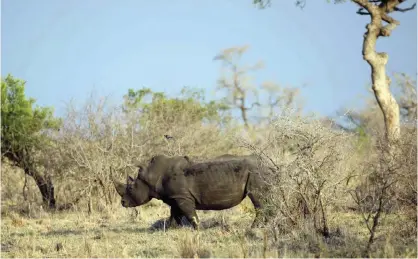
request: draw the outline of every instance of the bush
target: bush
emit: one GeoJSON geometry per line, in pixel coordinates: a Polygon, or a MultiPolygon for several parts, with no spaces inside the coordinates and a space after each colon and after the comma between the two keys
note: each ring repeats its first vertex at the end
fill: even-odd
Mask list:
{"type": "MultiPolygon", "coordinates": [[[[408,128],[404,127],[401,139],[393,145],[388,146],[387,141],[379,135],[373,139],[373,145],[370,153],[360,164],[360,176],[361,182],[350,192],[355,202],[363,220],[369,232],[369,236],[367,244],[364,250],[364,256],[368,256],[373,251],[372,246],[378,238],[379,230],[385,223],[386,216],[391,214],[396,215],[403,223],[391,222],[396,233],[395,238],[399,238],[403,239],[412,237],[416,244],[417,222],[416,210],[417,208],[417,177],[416,173],[417,167],[417,163],[416,159],[417,155],[416,128],[408,128]]],[[[379,243],[382,247],[386,244],[379,243]]]]}
{"type": "Polygon", "coordinates": [[[327,222],[327,215],[333,209],[344,204],[347,196],[345,185],[350,172],[348,165],[353,155],[352,135],[335,129],[314,118],[309,118],[297,116],[280,115],[272,122],[264,143],[254,144],[240,137],[240,143],[259,157],[262,162],[269,170],[264,179],[271,189],[266,198],[268,205],[266,213],[275,213],[271,223],[274,228],[287,232],[304,226],[307,220],[312,222],[315,229],[325,236],[329,236],[329,228],[327,222]]]}

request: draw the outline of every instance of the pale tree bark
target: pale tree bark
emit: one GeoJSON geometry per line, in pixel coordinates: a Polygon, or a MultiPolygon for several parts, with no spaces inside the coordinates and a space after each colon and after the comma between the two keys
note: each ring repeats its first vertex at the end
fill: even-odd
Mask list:
{"type": "Polygon", "coordinates": [[[399,25],[398,21],[389,16],[389,13],[396,11],[405,12],[414,8],[415,4],[410,8],[402,9],[397,6],[406,0],[351,0],[361,7],[357,13],[363,15],[370,15],[372,21],[366,26],[367,30],[364,36],[363,47],[363,57],[371,67],[372,89],[375,95],[378,104],[383,114],[387,139],[390,144],[399,139],[400,135],[400,117],[399,106],[394,97],[390,91],[391,80],[386,73],[386,65],[388,61],[388,54],[383,52],[380,53],[376,52],[376,42],[379,37],[389,37],[394,29],[399,25]],[[382,22],[388,23],[384,26],[382,22]]]}
{"type": "Polygon", "coordinates": [[[386,196],[390,195],[390,187],[392,183],[387,186],[386,182],[393,178],[396,173],[397,167],[395,155],[398,153],[397,144],[400,137],[400,111],[399,106],[389,88],[391,81],[389,77],[386,73],[386,65],[388,61],[388,55],[385,53],[379,53],[375,50],[378,37],[389,37],[394,29],[399,25],[398,21],[389,16],[389,13],[396,11],[404,12],[415,8],[415,4],[410,8],[402,9],[397,6],[407,0],[351,0],[361,7],[357,13],[363,15],[369,15],[372,21],[367,25],[363,43],[363,58],[367,61],[371,68],[372,86],[377,102],[383,114],[385,126],[385,131],[387,142],[385,146],[385,155],[384,160],[388,168],[385,173],[384,180],[385,184],[381,186],[377,185],[379,192],[379,203],[377,211],[372,220],[373,224],[369,229],[370,233],[369,239],[364,254],[365,258],[370,256],[371,247],[375,240],[375,235],[383,209],[382,203],[387,202],[386,196]],[[385,25],[381,24],[384,22],[388,23],[385,25]]]}

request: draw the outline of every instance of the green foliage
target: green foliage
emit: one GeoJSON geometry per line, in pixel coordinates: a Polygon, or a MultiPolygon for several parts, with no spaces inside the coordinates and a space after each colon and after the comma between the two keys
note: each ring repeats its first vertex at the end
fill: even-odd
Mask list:
{"type": "Polygon", "coordinates": [[[20,162],[19,160],[23,159],[22,155],[35,148],[44,145],[47,139],[45,134],[49,130],[58,130],[62,121],[53,117],[53,112],[52,108],[46,107],[33,107],[35,99],[25,97],[25,82],[10,75],[5,78],[2,78],[1,85],[1,131],[2,157],[6,156],[16,162],[20,162]]]}
{"type": "Polygon", "coordinates": [[[128,94],[124,96],[124,106],[123,108],[125,112],[129,112],[131,110],[139,108],[141,103],[146,96],[153,93],[152,92],[151,89],[145,87],[141,89],[136,91],[132,89],[128,89],[128,94]]]}
{"type": "Polygon", "coordinates": [[[357,126],[354,131],[356,132],[358,136],[356,146],[359,153],[360,151],[360,154],[364,154],[368,152],[370,145],[371,137],[367,132],[366,128],[365,127],[360,125],[361,126],[357,126]]]}
{"type": "Polygon", "coordinates": [[[256,5],[261,9],[265,8],[265,7],[269,6],[271,1],[269,0],[253,0],[253,4],[256,5]]]}
{"type": "Polygon", "coordinates": [[[148,88],[143,88],[136,91],[132,89],[128,89],[128,94],[124,96],[125,101],[123,107],[124,113],[133,112],[140,112],[140,120],[144,122],[153,119],[164,120],[165,123],[170,124],[187,121],[188,123],[203,122],[218,122],[222,120],[220,113],[229,109],[226,103],[215,101],[206,102],[202,90],[183,87],[180,98],[171,98],[167,96],[162,92],[154,92],[148,88]]]}

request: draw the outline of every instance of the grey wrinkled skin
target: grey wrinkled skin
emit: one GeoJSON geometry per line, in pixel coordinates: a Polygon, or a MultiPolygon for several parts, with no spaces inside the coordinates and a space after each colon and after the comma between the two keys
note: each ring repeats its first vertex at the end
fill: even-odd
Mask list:
{"type": "Polygon", "coordinates": [[[164,155],[157,155],[152,158],[146,168],[139,166],[137,179],[128,178],[127,185],[114,181],[115,187],[122,199],[122,206],[127,207],[139,206],[146,203],[153,198],[159,199],[170,206],[171,210],[169,226],[180,226],[182,216],[186,217],[196,230],[199,226],[199,220],[195,210],[219,210],[228,209],[237,205],[248,195],[256,210],[256,217],[251,227],[259,226],[262,221],[260,210],[262,208],[261,193],[266,190],[259,175],[260,171],[253,156],[245,156],[223,155],[208,161],[198,162],[193,162],[186,156],[169,157],[164,155]]]}

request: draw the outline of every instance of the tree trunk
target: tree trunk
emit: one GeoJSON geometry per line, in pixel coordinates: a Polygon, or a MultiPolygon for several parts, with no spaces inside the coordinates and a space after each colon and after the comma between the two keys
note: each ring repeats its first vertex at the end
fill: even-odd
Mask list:
{"type": "Polygon", "coordinates": [[[375,17],[368,26],[368,31],[364,40],[363,47],[363,55],[365,60],[370,64],[372,72],[371,74],[372,84],[372,88],[379,106],[384,116],[385,128],[386,136],[389,142],[392,142],[400,137],[400,122],[399,107],[389,88],[391,81],[388,75],[386,75],[386,65],[388,61],[388,55],[385,53],[377,53],[375,50],[376,41],[380,30],[381,19],[375,17]]]}
{"type": "Polygon", "coordinates": [[[50,177],[45,177],[41,175],[35,170],[31,170],[28,168],[24,168],[25,174],[26,174],[32,177],[35,181],[41,193],[43,202],[46,208],[51,209],[55,209],[56,207],[56,202],[55,198],[54,187],[52,181],[50,177]]]}
{"type": "Polygon", "coordinates": [[[242,119],[244,123],[244,125],[247,129],[249,128],[247,116],[246,109],[244,105],[241,105],[240,107],[242,119]]]}
{"type": "MultiPolygon", "coordinates": [[[[388,55],[385,53],[379,53],[375,50],[377,38],[380,36],[388,37],[393,29],[395,29],[399,22],[388,16],[387,12],[391,11],[387,8],[380,7],[366,0],[352,0],[365,9],[366,9],[371,17],[371,21],[367,26],[367,31],[365,34],[363,44],[363,58],[367,61],[371,68],[372,88],[379,106],[384,116],[385,130],[386,137],[389,143],[392,143],[400,138],[400,120],[399,107],[389,88],[391,82],[390,78],[386,74],[386,65],[388,61],[388,55]],[[385,27],[382,24],[383,20],[389,23],[385,27]]],[[[387,2],[398,2],[395,0],[390,0],[387,2]]]]}
{"type": "Polygon", "coordinates": [[[55,197],[54,186],[50,177],[51,176],[43,176],[36,170],[31,161],[29,153],[18,152],[16,153],[8,152],[3,155],[15,164],[14,165],[24,170],[25,174],[32,177],[37,185],[40,191],[42,198],[44,204],[46,208],[51,209],[56,209],[56,202],[55,197]],[[26,159],[23,158],[26,157],[26,159]]]}

